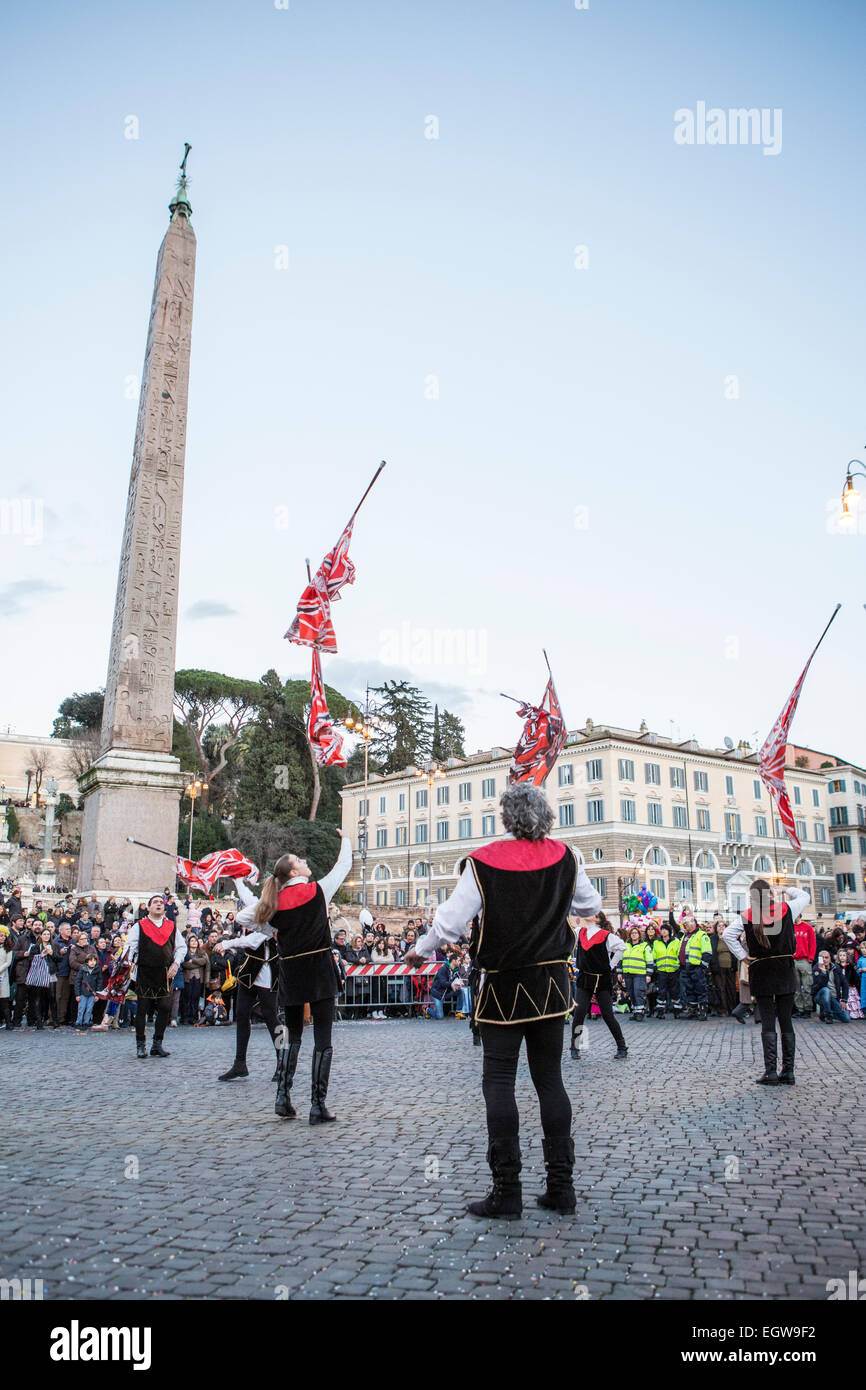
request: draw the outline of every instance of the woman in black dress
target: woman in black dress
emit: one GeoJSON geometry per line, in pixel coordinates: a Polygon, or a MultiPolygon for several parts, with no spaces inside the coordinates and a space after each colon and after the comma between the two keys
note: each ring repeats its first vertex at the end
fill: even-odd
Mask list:
{"type": "Polygon", "coordinates": [[[306,861],[292,854],[282,856],[275,865],[274,874],[265,883],[254,918],[256,924],[270,923],[276,935],[280,973],[279,1002],[285,1013],[285,1029],[278,1031],[277,1093],[274,1112],[285,1119],[297,1116],[290,1095],[303,1036],[304,1005],[309,1002],[314,1032],[310,1124],[315,1125],[336,1119],[325,1107],[333,1051],[332,1036],[336,997],[342,985],[333,957],[328,904],[351,868],[351,840],[341,832],[342,843],[336,865],[317,883],[312,880],[312,872],[306,861]]]}

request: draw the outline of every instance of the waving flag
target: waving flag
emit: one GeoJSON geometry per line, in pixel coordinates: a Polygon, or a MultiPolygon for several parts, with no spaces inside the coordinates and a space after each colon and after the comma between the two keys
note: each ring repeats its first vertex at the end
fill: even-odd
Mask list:
{"type": "Polygon", "coordinates": [[[513,756],[508,775],[508,783],[530,781],[537,787],[543,786],[567,739],[567,731],[551,673],[540,706],[536,707],[528,703],[519,704],[517,714],[525,720],[523,731],[513,756]]]}
{"type": "Polygon", "coordinates": [[[355,520],[360,508],[385,465],[383,460],[335,546],[324,558],[319,568],[309,581],[298,602],[296,615],[284,637],[294,643],[311,647],[315,650],[336,653],[337,645],[331,615],[331,603],[340,597],[341,589],[355,581],[355,568],[348,555],[355,520]]]}
{"type": "Polygon", "coordinates": [[[322,675],[319,651],[314,648],[312,659],[311,701],[308,731],[308,737],[317,763],[322,766],[346,766],[346,761],[342,753],[342,740],[334,729],[328,710],[324,685],[322,675]]]}
{"type": "Polygon", "coordinates": [[[796,851],[800,851],[801,845],[795,829],[794,817],[784,780],[785,760],[790,726],[797,708],[804,682],[812,661],[842,604],[838,604],[811,654],[795,686],[759,752],[760,777],[777,806],[781,820],[789,840],[796,851]]]}
{"type": "Polygon", "coordinates": [[[210,853],[197,862],[177,857],[177,876],[191,887],[196,887],[210,895],[217,879],[222,877],[235,879],[248,878],[253,885],[258,881],[259,869],[236,849],[231,848],[210,853]]]}

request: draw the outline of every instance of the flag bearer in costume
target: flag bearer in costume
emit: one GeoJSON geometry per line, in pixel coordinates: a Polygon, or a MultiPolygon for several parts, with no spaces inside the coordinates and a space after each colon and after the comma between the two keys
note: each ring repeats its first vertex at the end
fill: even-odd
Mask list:
{"type": "Polygon", "coordinates": [[[613,973],[618,967],[626,947],[603,913],[599,912],[595,920],[581,924],[577,939],[577,975],[574,992],[574,1012],[572,1026],[571,1057],[578,1061],[587,1041],[584,1021],[592,999],[595,994],[602,1017],[617,1045],[616,1059],[624,1060],[627,1056],[627,1049],[621,1029],[613,1011],[612,998],[613,973]]]}
{"type": "Polygon", "coordinates": [[[138,1058],[146,1058],[146,1020],[148,1004],[156,1002],[156,1013],[153,1041],[149,1055],[164,1058],[171,1055],[161,1046],[170,1015],[173,981],[187,953],[187,946],[174,921],[166,917],[163,895],[154,895],[149,899],[147,915],[131,926],[126,942],[125,953],[131,963],[130,979],[137,998],[135,1025],[138,1058]]]}
{"type": "Polygon", "coordinates": [[[521,782],[504,791],[500,801],[503,826],[512,838],[491,843],[472,854],[448,902],[439,905],[429,930],[403,962],[421,965],[446,941],[457,942],[474,916],[481,919],[470,950],[480,973],[475,1013],[483,1045],[483,1083],[489,1139],[487,1155],[494,1179],[491,1192],[467,1208],[473,1216],[513,1219],[521,1214],[519,1118],[514,1092],[520,1045],[525,1038],[530,1072],[539,1099],[548,1187],[537,1203],[556,1211],[573,1211],[576,1204],[573,1182],[574,1146],[570,1135],[572,1112],[561,1074],[563,1020],[571,1005],[568,961],[574,949],[575,932],[567,920],[570,913],[587,919],[600,911],[601,900],[565,843],[547,838],[554,816],[541,790],[521,782]]]}
{"type": "MultiPolygon", "coordinates": [[[[237,968],[238,990],[236,1009],[236,1048],[234,1060],[229,1070],[219,1076],[219,1080],[224,1082],[247,1077],[247,1049],[250,1035],[252,1009],[257,1003],[268,1028],[279,1058],[277,1008],[277,998],[279,978],[279,963],[273,925],[264,923],[258,930],[245,931],[243,935],[219,942],[215,949],[222,953],[229,949],[240,947],[246,952],[237,968]]],[[[236,890],[243,907],[234,920],[245,929],[253,925],[259,901],[242,880],[236,880],[236,890]]],[[[273,1079],[278,1080],[278,1069],[273,1079]]]]}
{"type": "Polygon", "coordinates": [[[787,889],[787,901],[781,902],[764,879],[755,879],[750,888],[750,908],[744,915],[733,918],[723,932],[723,938],[734,956],[749,965],[749,985],[761,1020],[764,1073],[755,1080],[764,1085],[794,1084],[795,1036],[792,1020],[793,1005],[798,983],[794,960],[796,949],[795,923],[809,904],[809,894],[803,890],[787,889]],[[782,1041],[782,1072],[777,1074],[778,1057],[776,1031],[777,1018],[782,1041]]]}
{"type": "Polygon", "coordinates": [[[285,1028],[278,1037],[277,1092],[274,1112],[285,1119],[297,1116],[289,1098],[302,1042],[304,1005],[309,1002],[314,1032],[310,1125],[320,1124],[336,1119],[325,1107],[333,1052],[332,1035],[336,996],[342,984],[333,958],[328,905],[351,868],[352,849],[349,837],[340,832],[342,841],[337,862],[319,883],[313,882],[310,866],[296,855],[284,855],[275,863],[274,874],[266,881],[252,920],[260,929],[269,923],[275,934],[280,964],[280,1005],[285,1011],[285,1028]]]}

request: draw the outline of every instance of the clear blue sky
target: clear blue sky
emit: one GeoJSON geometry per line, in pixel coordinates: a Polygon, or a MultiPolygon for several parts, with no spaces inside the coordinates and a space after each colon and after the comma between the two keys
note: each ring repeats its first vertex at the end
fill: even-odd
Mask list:
{"type": "Polygon", "coordinates": [[[303,579],[303,558],[329,548],[380,457],[390,462],[356,530],[357,583],[335,610],[341,655],[325,663],[326,679],[352,693],[387,674],[406,674],[464,716],[470,749],[516,738],[517,720],[497,691],[540,697],[548,647],[567,719],[649,726],[714,743],[766,733],[837,599],[845,605],[809,677],[793,737],[866,762],[862,709],[866,659],[866,536],[829,533],[825,521],[850,457],[864,454],[863,55],[866,15],[860,3],[704,0],[699,4],[553,0],[442,0],[435,4],[294,0],[286,12],[263,0],[71,6],[52,1],[5,15],[2,393],[4,497],[45,499],[44,540],[1,536],[4,645],[19,679],[4,681],[0,726],[47,733],[60,698],[103,684],[137,403],[123,393],[141,370],[154,264],[185,139],[198,248],[177,662],[255,677],[267,668],[306,675],[307,656],[282,640],[303,579]],[[675,144],[674,111],[697,105],[782,109],[782,149],[675,144]],[[485,659],[472,666],[394,658],[388,631],[448,629],[485,659]],[[290,269],[275,269],[275,246],[289,246],[290,269]],[[126,117],[138,117],[140,139],[124,139],[126,117]],[[588,247],[588,268],[573,268],[576,245],[588,247]],[[424,138],[429,115],[439,118],[439,140],[424,138]],[[424,398],[428,377],[438,377],[439,400],[424,398]],[[739,378],[739,399],[725,399],[729,376],[739,378]]]}

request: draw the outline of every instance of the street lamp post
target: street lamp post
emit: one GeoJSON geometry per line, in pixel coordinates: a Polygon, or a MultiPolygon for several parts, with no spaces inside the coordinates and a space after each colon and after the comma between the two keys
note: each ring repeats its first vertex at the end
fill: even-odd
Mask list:
{"type": "Polygon", "coordinates": [[[189,844],[189,859],[192,860],[192,847],[194,818],[195,800],[202,792],[208,790],[208,783],[196,778],[187,785],[185,789],[185,794],[190,798],[191,804],[190,821],[189,844]]]}
{"type": "Polygon", "coordinates": [[[444,772],[438,762],[431,760],[424,769],[416,772],[416,777],[426,780],[428,801],[428,853],[430,906],[432,904],[432,885],[433,875],[432,838],[432,790],[438,778],[444,777],[444,772]]]}
{"type": "Polygon", "coordinates": [[[841,496],[841,517],[844,522],[854,517],[854,513],[848,503],[853,503],[856,510],[861,494],[854,486],[853,477],[866,477],[866,470],[861,460],[853,459],[847,464],[846,477],[841,496]]]}

